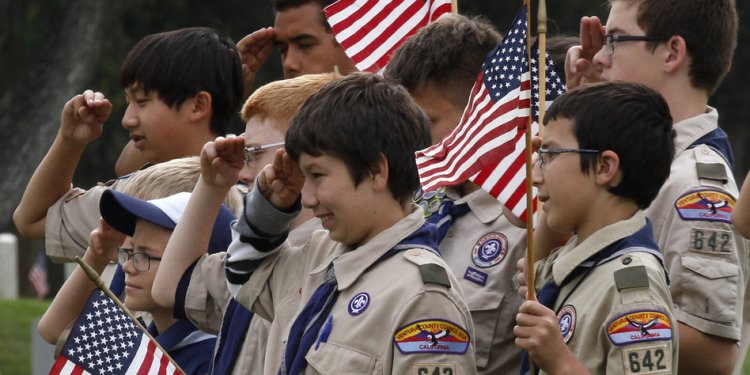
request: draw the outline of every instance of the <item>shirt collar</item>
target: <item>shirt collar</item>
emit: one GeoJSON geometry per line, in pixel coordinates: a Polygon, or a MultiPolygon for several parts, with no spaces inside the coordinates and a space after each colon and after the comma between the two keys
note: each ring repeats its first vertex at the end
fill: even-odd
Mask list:
{"type": "Polygon", "coordinates": [[[503,213],[503,204],[483,189],[479,189],[456,200],[456,204],[467,203],[471,211],[481,223],[486,224],[490,223],[498,219],[503,213]]]}
{"type": "Polygon", "coordinates": [[[639,210],[630,218],[607,226],[597,231],[580,244],[576,245],[577,237],[573,237],[564,247],[560,249],[560,255],[557,257],[552,266],[552,273],[553,279],[557,285],[561,285],[563,281],[579,265],[596,253],[618,240],[634,234],[646,224],[646,217],[643,211],[639,210]]]}
{"type": "Polygon", "coordinates": [[[691,145],[700,138],[718,127],[718,112],[714,107],[707,106],[705,113],[694,117],[689,118],[674,124],[673,127],[676,133],[675,142],[675,157],[687,149],[691,145]]]}
{"type": "Polygon", "coordinates": [[[336,251],[324,262],[313,270],[311,274],[325,273],[331,261],[334,265],[334,270],[339,290],[343,290],[349,287],[387,252],[396,245],[421,227],[424,223],[424,214],[422,208],[412,204],[412,212],[394,225],[378,234],[366,243],[353,250],[345,248],[339,244],[344,249],[343,253],[336,251]]]}

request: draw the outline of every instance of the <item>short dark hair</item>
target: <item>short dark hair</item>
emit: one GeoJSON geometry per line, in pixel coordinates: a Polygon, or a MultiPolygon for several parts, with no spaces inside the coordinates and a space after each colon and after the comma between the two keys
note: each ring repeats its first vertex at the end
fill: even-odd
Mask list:
{"type": "Polygon", "coordinates": [[[354,73],[343,78],[335,80],[325,85],[308,99],[293,118],[287,131],[285,148],[292,158],[298,161],[302,153],[314,156],[329,155],[344,161],[356,186],[371,173],[381,158],[386,158],[388,166],[388,187],[394,198],[403,203],[409,200],[420,184],[418,177],[414,152],[430,145],[429,121],[404,88],[375,74],[365,73],[354,73]]]}
{"type": "Polygon", "coordinates": [[[121,86],[126,89],[134,85],[146,92],[154,91],[165,104],[172,108],[178,107],[186,100],[203,91],[210,93],[212,106],[211,131],[218,136],[226,134],[232,116],[236,115],[242,100],[243,92],[243,75],[240,58],[234,42],[228,37],[211,28],[203,27],[181,29],[148,35],[139,41],[128,54],[121,68],[121,86]]]}
{"type": "MultiPolygon", "coordinates": [[[[618,81],[613,81],[583,86],[562,95],[555,100],[544,117],[544,124],[561,117],[573,121],[574,133],[580,148],[603,151],[610,150],[618,154],[623,177],[619,185],[608,188],[612,194],[631,199],[641,208],[646,208],[652,202],[669,175],[671,163],[675,154],[674,139],[675,132],[672,127],[672,120],[667,103],[659,93],[641,84],[618,81]]],[[[581,154],[581,170],[585,173],[594,168],[598,158],[597,154],[581,154]]]]}
{"type": "Polygon", "coordinates": [[[298,7],[310,3],[314,3],[318,4],[321,10],[320,14],[321,22],[327,31],[331,32],[332,30],[328,23],[324,13],[322,9],[329,5],[333,4],[337,0],[274,0],[272,1],[275,12],[281,12],[289,8],[298,7]]]}
{"type": "Polygon", "coordinates": [[[482,18],[471,18],[459,15],[451,15],[442,18],[419,30],[416,34],[405,41],[395,52],[385,70],[385,76],[400,83],[411,93],[415,93],[428,84],[432,84],[443,91],[449,101],[462,111],[466,105],[473,85],[487,55],[501,40],[501,36],[489,22],[482,18]]]}
{"type": "MultiPolygon", "coordinates": [[[[691,83],[694,87],[704,89],[710,94],[716,90],[724,77],[731,67],[732,59],[737,42],[738,17],[734,0],[610,0],[610,4],[616,1],[627,1],[637,5],[637,22],[647,35],[657,36],[667,38],[678,35],[685,40],[692,63],[689,68],[691,83]]],[[[655,49],[659,42],[649,42],[649,47],[655,49]]]]}

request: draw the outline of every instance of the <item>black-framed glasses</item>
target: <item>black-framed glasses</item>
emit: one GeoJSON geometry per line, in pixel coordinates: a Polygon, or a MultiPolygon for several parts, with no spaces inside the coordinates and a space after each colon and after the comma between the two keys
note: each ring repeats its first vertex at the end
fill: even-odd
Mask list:
{"type": "Polygon", "coordinates": [[[249,166],[255,163],[257,154],[262,152],[267,149],[272,148],[284,146],[285,142],[277,142],[268,144],[249,147],[245,147],[244,156],[245,164],[249,166]]]}
{"type": "Polygon", "coordinates": [[[615,49],[615,42],[638,41],[662,41],[666,40],[666,38],[654,36],[639,36],[629,35],[609,34],[605,36],[605,45],[604,43],[605,50],[609,56],[613,56],[615,49]]]}
{"type": "Polygon", "coordinates": [[[540,166],[544,165],[545,162],[551,161],[554,156],[559,154],[566,153],[591,154],[597,154],[601,152],[599,150],[585,149],[556,148],[540,148],[536,151],[539,157],[540,166]]]}
{"type": "Polygon", "coordinates": [[[159,261],[163,258],[159,257],[154,257],[149,255],[145,253],[135,253],[132,249],[126,248],[118,248],[118,262],[123,266],[128,260],[132,259],[132,262],[135,269],[141,272],[145,272],[150,270],[151,261],[159,261]]]}

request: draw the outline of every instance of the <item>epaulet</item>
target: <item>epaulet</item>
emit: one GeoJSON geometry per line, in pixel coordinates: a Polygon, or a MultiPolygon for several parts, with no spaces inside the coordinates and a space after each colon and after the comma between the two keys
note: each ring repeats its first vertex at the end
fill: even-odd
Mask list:
{"type": "Polygon", "coordinates": [[[694,148],[694,153],[696,161],[696,167],[697,177],[700,179],[707,179],[721,182],[722,184],[726,184],[729,180],[723,157],[709,146],[701,144],[694,148]]]}
{"type": "Polygon", "coordinates": [[[646,269],[644,265],[638,265],[617,270],[614,274],[615,283],[619,292],[625,289],[640,288],[645,288],[649,287],[649,281],[646,269]]]}
{"type": "Polygon", "coordinates": [[[450,280],[446,269],[441,265],[436,263],[428,256],[425,253],[433,254],[430,251],[421,249],[413,249],[403,252],[403,256],[412,263],[416,264],[420,272],[424,284],[436,284],[451,288],[450,280]]]}

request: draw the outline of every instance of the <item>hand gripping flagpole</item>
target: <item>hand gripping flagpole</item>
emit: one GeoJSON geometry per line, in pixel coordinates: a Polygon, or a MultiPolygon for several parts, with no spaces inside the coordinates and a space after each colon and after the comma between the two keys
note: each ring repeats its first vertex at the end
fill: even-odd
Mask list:
{"type": "Polygon", "coordinates": [[[105,293],[139,328],[139,329],[151,339],[156,346],[160,348],[164,355],[176,368],[179,374],[186,374],[186,373],[167,352],[155,339],[147,330],[127,307],[122,303],[118,297],[114,295],[111,291],[103,282],[96,271],[82,259],[76,255],[75,260],[80,266],[84,272],[95,285],[99,289],[105,293]]]}

